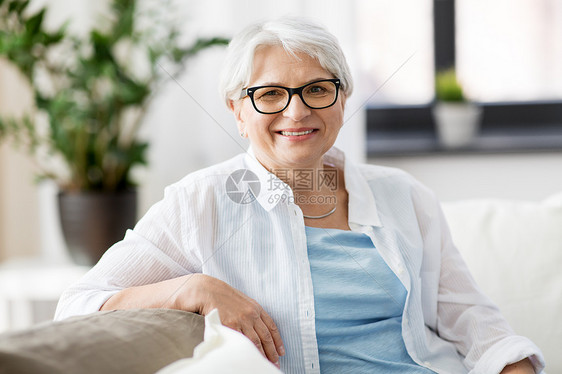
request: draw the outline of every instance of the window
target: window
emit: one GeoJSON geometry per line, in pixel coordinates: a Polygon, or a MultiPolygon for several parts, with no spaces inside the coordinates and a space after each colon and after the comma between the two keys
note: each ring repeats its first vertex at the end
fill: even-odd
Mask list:
{"type": "Polygon", "coordinates": [[[473,99],[482,102],[527,101],[542,100],[562,100],[562,1],[556,0],[456,0],[456,41],[457,69],[466,89],[473,99]]]}
{"type": "Polygon", "coordinates": [[[367,0],[358,2],[358,19],[359,49],[361,68],[366,74],[363,78],[368,82],[370,87],[380,87],[386,79],[392,76],[381,90],[370,98],[368,104],[372,106],[389,105],[414,105],[425,104],[433,100],[433,47],[432,0],[402,0],[398,2],[386,0],[367,0]]]}
{"type": "MultiPolygon", "coordinates": [[[[436,69],[455,65],[468,97],[480,103],[483,109],[482,128],[477,143],[465,152],[491,152],[562,149],[562,44],[559,39],[562,34],[562,2],[555,0],[450,0],[403,1],[396,5],[388,1],[359,2],[361,43],[370,44],[370,50],[375,50],[395,67],[400,58],[406,59],[408,51],[415,49],[415,57],[369,102],[367,115],[368,125],[368,150],[370,155],[441,152],[435,138],[431,107],[433,96],[433,77],[436,69]]],[[[372,52],[364,52],[362,58],[367,68],[368,79],[379,85],[375,77],[388,77],[390,68],[372,52]]]]}

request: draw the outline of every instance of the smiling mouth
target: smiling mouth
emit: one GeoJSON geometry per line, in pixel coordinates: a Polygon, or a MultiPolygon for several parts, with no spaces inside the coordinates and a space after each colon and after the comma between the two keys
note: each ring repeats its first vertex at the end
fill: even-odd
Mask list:
{"type": "Polygon", "coordinates": [[[285,136],[301,136],[310,134],[316,131],[317,131],[317,129],[313,129],[313,130],[300,131],[296,132],[292,131],[279,131],[278,133],[285,136]]]}

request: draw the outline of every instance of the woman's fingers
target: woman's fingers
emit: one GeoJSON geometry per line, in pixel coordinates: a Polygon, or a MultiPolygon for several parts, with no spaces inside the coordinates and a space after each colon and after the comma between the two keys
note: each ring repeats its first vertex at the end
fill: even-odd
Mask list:
{"type": "Polygon", "coordinates": [[[254,328],[260,340],[262,351],[265,352],[264,356],[270,361],[278,366],[279,355],[270,331],[264,322],[260,319],[256,321],[254,328]]]}
{"type": "Polygon", "coordinates": [[[276,344],[276,340],[282,345],[281,337],[275,324],[269,315],[254,301],[250,303],[250,308],[245,310],[241,315],[244,316],[241,320],[241,332],[252,341],[252,342],[269,361],[278,366],[279,366],[279,350],[276,344]]]}
{"type": "Polygon", "coordinates": [[[262,341],[257,333],[254,328],[250,327],[242,327],[241,331],[258,349],[261,352],[263,356],[267,358],[267,356],[262,345],[262,341]]]}
{"type": "Polygon", "coordinates": [[[285,356],[285,351],[282,339],[278,329],[272,318],[262,308],[261,318],[265,325],[268,329],[271,336],[277,352],[279,356],[285,356]]]}

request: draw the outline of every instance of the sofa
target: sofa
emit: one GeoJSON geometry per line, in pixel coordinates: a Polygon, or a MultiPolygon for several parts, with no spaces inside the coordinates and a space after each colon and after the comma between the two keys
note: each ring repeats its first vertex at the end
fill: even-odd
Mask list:
{"type": "Polygon", "coordinates": [[[530,338],[544,353],[547,373],[562,373],[562,285],[562,191],[539,202],[509,200],[505,199],[478,199],[443,203],[442,206],[450,227],[453,239],[480,287],[499,307],[503,314],[517,333],[530,338]]]}
{"type": "MultiPolygon", "coordinates": [[[[562,324],[558,321],[562,313],[562,259],[562,193],[538,202],[485,199],[442,203],[455,242],[480,286],[498,305],[516,332],[532,339],[544,352],[548,373],[562,373],[562,324]]],[[[25,330],[0,335],[0,373],[32,373],[36,374],[59,373],[153,373],[180,359],[193,356],[195,347],[202,347],[205,322],[204,318],[195,314],[179,311],[155,309],[102,312],[58,322],[47,322],[25,330]]]]}

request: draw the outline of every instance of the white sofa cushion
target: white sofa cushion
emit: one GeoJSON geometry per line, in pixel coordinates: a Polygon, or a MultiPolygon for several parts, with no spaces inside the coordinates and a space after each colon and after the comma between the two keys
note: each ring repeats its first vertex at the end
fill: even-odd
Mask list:
{"type": "Polygon", "coordinates": [[[560,352],[562,345],[562,324],[559,319],[562,315],[562,192],[541,202],[512,201],[495,199],[469,200],[443,203],[443,209],[451,230],[453,239],[483,291],[497,303],[504,315],[518,334],[528,337],[536,343],[544,353],[548,372],[555,373],[562,373],[562,356],[560,352]]]}

